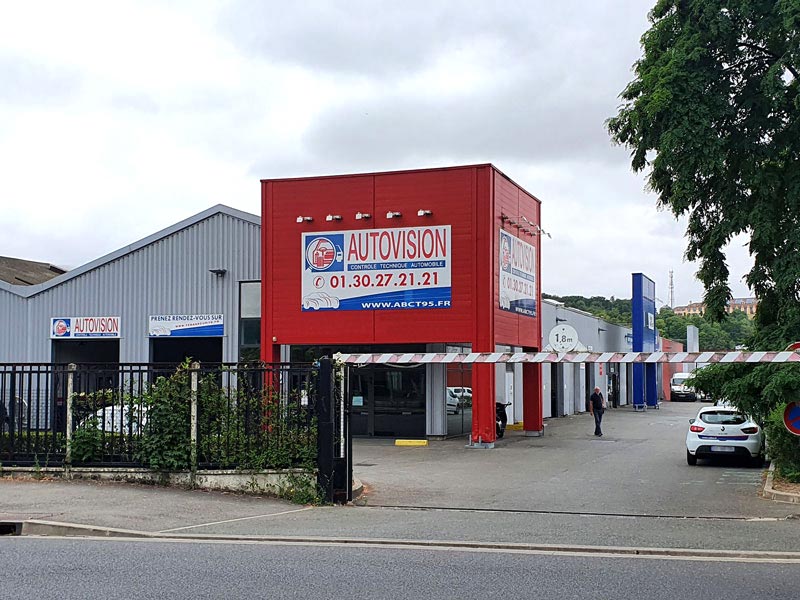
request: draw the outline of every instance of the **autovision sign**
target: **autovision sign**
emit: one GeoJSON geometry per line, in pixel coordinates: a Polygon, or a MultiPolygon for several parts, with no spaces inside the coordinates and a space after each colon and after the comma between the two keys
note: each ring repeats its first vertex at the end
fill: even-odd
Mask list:
{"type": "Polygon", "coordinates": [[[451,226],[439,226],[305,233],[302,237],[302,280],[301,307],[303,311],[369,310],[451,308],[451,226]]]}
{"type": "Polygon", "coordinates": [[[536,317],[536,251],[535,247],[500,229],[499,246],[499,308],[503,310],[526,316],[536,317]]]}
{"type": "Polygon", "coordinates": [[[75,339],[98,338],[120,338],[120,317],[106,316],[98,317],[59,317],[51,318],[50,329],[50,339],[75,339]]]}

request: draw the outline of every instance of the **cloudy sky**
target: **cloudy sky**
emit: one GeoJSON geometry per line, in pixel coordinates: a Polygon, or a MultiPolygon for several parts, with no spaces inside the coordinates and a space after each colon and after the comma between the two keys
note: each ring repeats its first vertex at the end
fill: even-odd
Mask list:
{"type": "MultiPolygon", "coordinates": [[[[602,124],[618,107],[618,95],[629,80],[653,0],[531,0],[483,2],[424,0],[257,1],[97,2],[8,2],[0,8],[0,85],[0,254],[76,267],[218,203],[259,214],[259,179],[491,162],[543,201],[543,226],[553,237],[543,240],[542,289],[549,293],[630,297],[630,272],[644,272],[656,281],[658,298],[668,301],[668,271],[675,270],[675,304],[701,299],[702,291],[694,276],[697,266],[684,261],[684,224],[656,207],[642,176],[630,172],[627,149],[612,146],[602,124]]],[[[733,294],[749,295],[740,278],[751,264],[740,238],[729,249],[733,294]]]]}

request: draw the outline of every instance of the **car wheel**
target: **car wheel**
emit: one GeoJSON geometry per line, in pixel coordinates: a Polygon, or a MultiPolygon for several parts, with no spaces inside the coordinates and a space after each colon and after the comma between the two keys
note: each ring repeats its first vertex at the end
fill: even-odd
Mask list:
{"type": "Polygon", "coordinates": [[[760,454],[756,456],[751,458],[751,465],[755,468],[762,468],[764,467],[765,459],[763,454],[760,454]]]}
{"type": "Polygon", "coordinates": [[[697,464],[697,460],[698,460],[696,455],[692,455],[687,449],[687,453],[686,456],[688,465],[693,466],[697,464]]]}

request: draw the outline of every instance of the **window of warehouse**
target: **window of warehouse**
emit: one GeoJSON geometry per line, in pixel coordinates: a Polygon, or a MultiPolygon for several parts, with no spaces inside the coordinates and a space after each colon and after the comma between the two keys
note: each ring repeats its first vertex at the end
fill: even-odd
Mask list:
{"type": "Polygon", "coordinates": [[[260,332],[261,310],[261,281],[242,281],[240,285],[239,320],[239,362],[248,362],[260,360],[260,332]]]}

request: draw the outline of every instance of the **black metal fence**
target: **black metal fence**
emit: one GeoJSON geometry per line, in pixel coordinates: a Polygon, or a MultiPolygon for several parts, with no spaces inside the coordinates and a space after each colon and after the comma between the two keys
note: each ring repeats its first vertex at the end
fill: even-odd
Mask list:
{"type": "Polygon", "coordinates": [[[312,365],[283,364],[255,365],[221,364],[188,365],[149,364],[77,365],[54,364],[0,364],[0,464],[11,466],[61,466],[67,463],[74,465],[164,468],[281,468],[304,465],[316,456],[316,371],[312,365]]]}
{"type": "Polygon", "coordinates": [[[66,453],[66,403],[67,365],[37,364],[0,364],[0,464],[30,466],[38,464],[45,466],[62,464],[66,453]]]}

